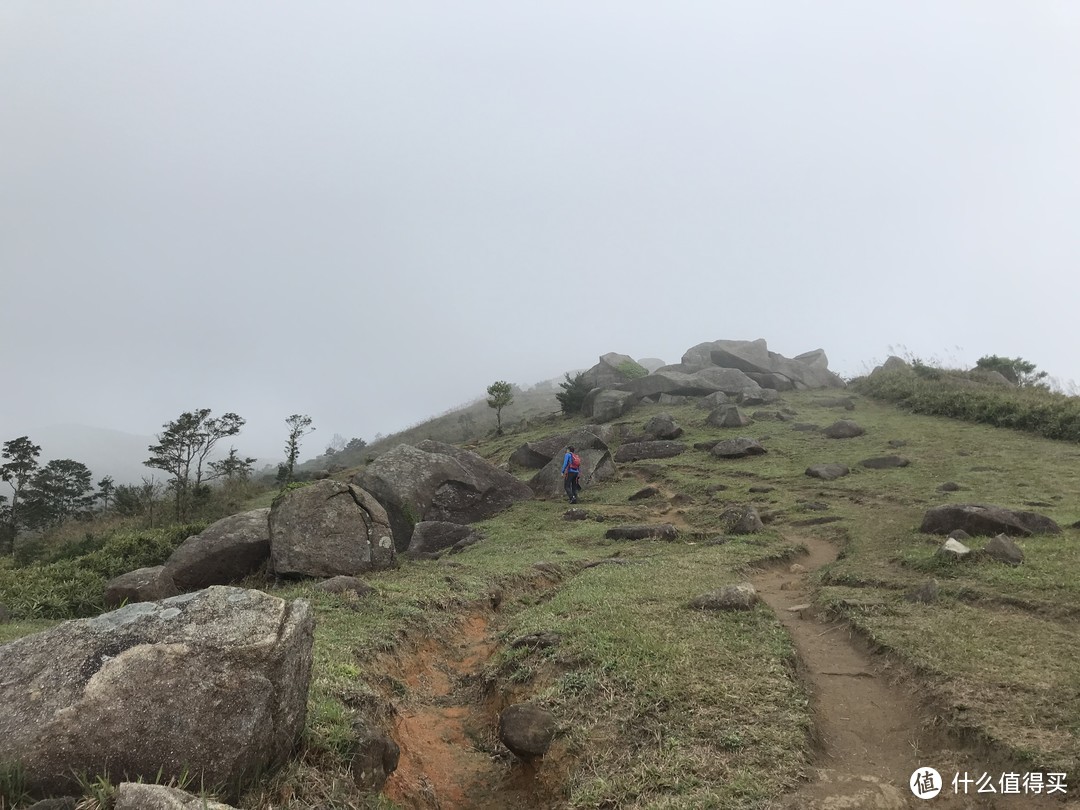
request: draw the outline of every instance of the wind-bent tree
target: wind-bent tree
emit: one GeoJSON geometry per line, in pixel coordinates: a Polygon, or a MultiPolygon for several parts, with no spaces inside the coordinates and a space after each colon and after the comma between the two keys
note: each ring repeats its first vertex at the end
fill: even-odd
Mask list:
{"type": "Polygon", "coordinates": [[[92,509],[94,498],[93,493],[92,473],[84,464],[70,459],[61,459],[48,462],[35,473],[26,494],[28,524],[38,528],[58,525],[68,519],[85,515],[92,509]]]}
{"type": "Polygon", "coordinates": [[[223,459],[209,463],[211,474],[210,478],[223,478],[230,482],[246,481],[253,472],[253,466],[257,459],[253,457],[240,457],[234,447],[230,447],[229,454],[223,459]]]}
{"type": "Polygon", "coordinates": [[[496,410],[497,420],[497,429],[496,434],[500,436],[503,435],[501,420],[501,412],[503,408],[513,403],[513,393],[511,384],[504,381],[497,381],[489,385],[487,389],[488,398],[487,402],[488,406],[496,410]]]}
{"type": "Polygon", "coordinates": [[[0,465],[0,479],[8,483],[13,491],[10,505],[6,509],[6,520],[0,528],[0,553],[11,553],[15,538],[22,523],[22,505],[20,501],[38,468],[37,458],[40,454],[41,447],[32,443],[27,436],[4,442],[1,457],[8,460],[6,464],[0,465]]]}
{"type": "Polygon", "coordinates": [[[564,416],[574,416],[580,414],[590,387],[587,381],[585,372],[579,372],[572,379],[568,371],[565,375],[565,382],[559,383],[562,392],[554,394],[559,402],[564,416]]]}
{"type": "Polygon", "coordinates": [[[101,508],[102,512],[107,512],[114,493],[116,489],[112,476],[104,476],[97,484],[98,492],[95,497],[102,502],[101,508]]]}
{"type": "Polygon", "coordinates": [[[196,411],[184,413],[174,421],[164,425],[164,432],[156,436],[159,444],[148,447],[151,457],[143,463],[147,466],[162,470],[170,476],[169,485],[175,492],[177,521],[185,520],[192,490],[198,489],[204,480],[204,463],[218,441],[227,436],[236,435],[245,423],[244,419],[233,413],[228,413],[219,418],[212,418],[210,409],[201,409],[196,411]]]}
{"type": "Polygon", "coordinates": [[[279,466],[278,480],[284,487],[292,482],[296,463],[299,453],[300,439],[305,435],[314,431],[311,417],[299,414],[293,414],[285,420],[290,429],[285,450],[286,454],[286,462],[279,466]]]}
{"type": "Polygon", "coordinates": [[[1002,357],[995,355],[988,355],[977,360],[976,364],[977,368],[997,371],[1011,382],[1022,387],[1046,387],[1044,380],[1049,374],[1045,371],[1036,372],[1036,364],[1019,357],[1013,358],[1002,357]]]}

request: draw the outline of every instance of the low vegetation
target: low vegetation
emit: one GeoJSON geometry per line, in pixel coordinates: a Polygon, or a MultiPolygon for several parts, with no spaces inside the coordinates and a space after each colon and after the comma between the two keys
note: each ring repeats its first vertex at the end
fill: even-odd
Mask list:
{"type": "MultiPolygon", "coordinates": [[[[689,610],[689,599],[764,567],[796,559],[806,533],[817,532],[841,548],[840,558],[817,575],[819,609],[847,621],[889,661],[895,674],[909,678],[957,739],[990,744],[996,758],[1076,774],[1080,761],[1080,653],[1074,627],[1080,613],[1080,500],[1080,450],[1075,443],[990,426],[993,422],[923,405],[982,397],[982,390],[910,374],[860,381],[853,413],[835,407],[835,393],[805,392],[783,396],[798,421],[825,426],[840,418],[855,418],[867,433],[854,439],[834,440],[775,419],[776,407],[765,408],[750,428],[719,430],[704,426],[707,412],[691,405],[639,408],[625,419],[636,432],[651,415],[666,409],[686,430],[687,452],[674,458],[620,465],[618,479],[582,492],[589,520],[564,521],[564,503],[529,501],[479,525],[485,540],[441,561],[410,561],[369,579],[377,593],[358,599],[255,578],[244,584],[311,600],[317,612],[315,667],[303,746],[294,762],[243,796],[242,808],[391,808],[391,800],[358,791],[349,771],[359,717],[386,729],[421,699],[406,662],[464,638],[468,621],[482,616],[499,644],[469,686],[476,707],[502,698],[529,699],[554,711],[561,729],[545,767],[559,775],[549,807],[768,808],[800,782],[812,761],[813,719],[789,638],[765,607],[738,614],[689,610]],[[941,540],[916,531],[926,508],[948,502],[979,502],[1040,511],[1067,527],[1063,534],[1019,540],[1028,558],[1015,569],[987,560],[966,564],[944,564],[934,553],[941,540]],[[696,441],[754,435],[769,449],[765,456],[726,462],[691,447],[696,441]],[[612,541],[604,529],[621,522],[671,522],[680,530],[677,541],[612,541]],[[733,509],[754,505],[767,523],[763,533],[727,535],[733,509]],[[808,477],[806,467],[827,461],[848,465],[852,474],[829,483],[808,477]],[[913,605],[904,594],[932,576],[941,584],[938,602],[913,605]],[[912,462],[902,469],[866,470],[860,460],[898,452],[912,462]],[[513,647],[511,641],[536,631],[555,634],[559,642],[546,648],[513,647]],[[659,489],[650,499],[628,500],[647,483],[659,489]],[[945,481],[958,484],[956,493],[938,491],[945,481]]],[[[21,621],[0,627],[0,641],[44,626],[30,618],[91,614],[105,575],[159,562],[191,529],[171,533],[132,535],[29,567],[0,562],[0,598],[21,621]]],[[[551,417],[477,444],[476,451],[501,464],[519,444],[582,424],[582,418],[551,417]]],[[[471,751],[494,767],[491,791],[517,766],[496,744],[490,724],[472,729],[471,751]]],[[[1059,402],[1044,391],[991,389],[985,402],[1005,402],[1059,402]]],[[[1077,406],[1062,399],[1061,413],[1077,406]]]]}

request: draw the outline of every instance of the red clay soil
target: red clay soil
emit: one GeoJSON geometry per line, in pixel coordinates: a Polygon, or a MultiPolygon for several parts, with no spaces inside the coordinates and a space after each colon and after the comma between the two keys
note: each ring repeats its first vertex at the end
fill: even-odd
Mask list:
{"type": "Polygon", "coordinates": [[[392,736],[401,748],[399,766],[386,783],[384,794],[402,808],[452,810],[515,810],[529,808],[556,808],[563,805],[558,788],[566,774],[555,749],[536,767],[520,763],[505,751],[496,752],[495,731],[502,702],[497,696],[483,696],[479,681],[482,670],[497,646],[490,613],[474,613],[462,621],[443,641],[430,640],[399,663],[397,674],[411,689],[407,699],[398,703],[392,736]]]}
{"type": "MultiPolygon", "coordinates": [[[[753,581],[761,598],[772,608],[791,635],[800,660],[801,673],[811,692],[819,746],[817,766],[810,780],[782,805],[789,810],[892,810],[896,808],[946,806],[953,808],[1061,808],[1077,806],[1042,796],[972,795],[955,794],[951,783],[956,771],[990,772],[995,780],[1006,769],[998,763],[993,769],[976,751],[968,751],[933,728],[932,716],[908,687],[896,682],[899,674],[889,671],[888,662],[871,654],[845,623],[821,621],[811,609],[792,612],[790,608],[812,602],[812,593],[805,575],[836,559],[836,550],[824,540],[810,536],[800,538],[810,553],[798,563],[806,570],[792,574],[787,568],[763,573],[753,581]],[[934,766],[943,776],[944,787],[935,798],[918,798],[908,785],[917,769],[934,766]]],[[[1007,769],[1023,772],[1022,766],[1007,769]]]]}

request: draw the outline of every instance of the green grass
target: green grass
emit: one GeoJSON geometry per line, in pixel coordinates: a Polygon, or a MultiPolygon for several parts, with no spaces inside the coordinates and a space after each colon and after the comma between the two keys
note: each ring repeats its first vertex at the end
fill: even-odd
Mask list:
{"type": "MultiPolygon", "coordinates": [[[[1080,530],[1019,540],[1028,558],[1016,569],[988,561],[948,566],[933,555],[941,540],[917,533],[925,509],[944,503],[990,503],[1042,512],[1066,526],[1080,519],[1080,449],[1075,443],[909,411],[859,396],[853,413],[823,405],[833,392],[803,392],[783,397],[799,421],[822,425],[852,417],[866,429],[866,435],[845,441],[793,430],[790,422],[762,421],[741,430],[705,427],[707,412],[690,404],[672,408],[640,407],[624,419],[636,433],[652,414],[667,410],[684,426],[687,452],[675,458],[619,465],[618,479],[583,491],[589,521],[565,521],[559,501],[528,501],[478,525],[486,540],[440,562],[403,562],[400,568],[368,577],[377,593],[358,599],[323,594],[302,583],[274,590],[277,596],[312,600],[318,620],[308,723],[300,756],[245,797],[242,807],[389,807],[385,799],[362,796],[349,787],[348,765],[355,743],[352,721],[361,714],[388,728],[389,701],[410,701],[409,686],[392,674],[394,662],[427,639],[452,637],[463,614],[487,611],[493,592],[504,596],[494,624],[505,643],[534,630],[557,632],[561,643],[545,650],[512,650],[504,643],[487,666],[485,684],[539,702],[554,710],[563,731],[558,743],[568,763],[563,795],[565,807],[766,808],[807,772],[812,724],[788,637],[765,607],[739,615],[691,611],[685,603],[702,592],[745,577],[749,566],[791,557],[806,534],[815,532],[836,542],[842,557],[818,575],[820,606],[848,621],[913,676],[948,724],[1021,761],[1075,773],[1080,760],[1080,654],[1074,629],[1080,606],[1080,530]],[[697,441],[743,435],[762,439],[768,454],[726,462],[691,447],[697,441]],[[606,540],[604,530],[620,522],[673,522],[681,531],[674,542],[606,540]],[[764,517],[767,531],[712,546],[707,541],[725,534],[729,512],[753,504],[764,517]],[[932,576],[941,584],[941,598],[932,605],[910,605],[902,594],[932,576]],[[806,477],[806,467],[826,461],[847,464],[852,474],[831,483],[806,477]],[[858,466],[864,458],[897,453],[912,460],[907,468],[876,471],[858,466]],[[642,502],[627,499],[647,482],[662,492],[642,502]],[[821,516],[840,518],[826,526],[796,526],[796,522],[821,516]],[[583,563],[614,556],[626,562],[582,569],[583,563]],[[551,563],[559,574],[542,576],[533,565],[551,563]],[[959,493],[937,491],[946,480],[961,484],[959,493]]],[[[586,420],[554,418],[474,446],[494,463],[503,463],[520,443],[579,426],[586,420]]],[[[35,571],[0,566],[0,602],[39,587],[56,591],[59,569],[35,571]]],[[[0,642],[41,626],[22,621],[0,627],[0,642]]],[[[54,598],[70,609],[79,587],[76,564],[71,589],[54,598]]],[[[21,608],[19,616],[51,615],[59,610],[21,608]]],[[[87,571],[103,577],[100,562],[87,571]]]]}

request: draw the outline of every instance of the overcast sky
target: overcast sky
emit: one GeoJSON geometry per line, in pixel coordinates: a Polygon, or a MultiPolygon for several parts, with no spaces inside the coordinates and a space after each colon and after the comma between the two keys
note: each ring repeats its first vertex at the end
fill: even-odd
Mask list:
{"type": "Polygon", "coordinates": [[[478,396],[497,378],[525,385],[591,365],[608,350],[676,362],[688,347],[707,340],[761,338],[788,357],[820,346],[841,375],[863,374],[893,350],[967,366],[986,353],[1023,356],[1063,381],[1080,380],[1075,318],[1080,287],[1080,2],[1058,2],[580,2],[264,2],[2,0],[0,18],[0,440],[69,421],[149,435],[185,410],[235,411],[249,420],[236,445],[251,455],[280,455],[289,413],[311,414],[321,447],[334,433],[371,439],[478,396]]]}

